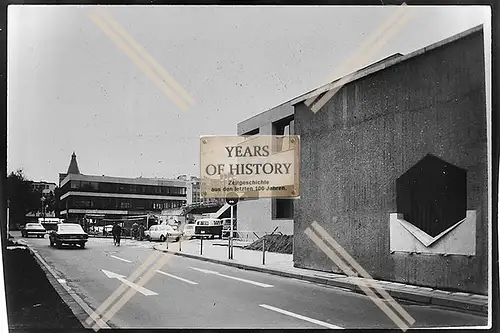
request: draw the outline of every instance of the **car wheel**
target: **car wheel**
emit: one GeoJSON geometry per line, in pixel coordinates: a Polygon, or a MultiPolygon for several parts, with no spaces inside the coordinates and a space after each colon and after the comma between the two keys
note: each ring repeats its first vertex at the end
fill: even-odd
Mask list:
{"type": "Polygon", "coordinates": [[[62,245],[60,242],[56,241],[55,241],[55,247],[57,248],[61,248],[61,244],[62,245]]]}
{"type": "Polygon", "coordinates": [[[179,236],[177,237],[176,237],[175,241],[178,242],[179,242],[180,238],[179,236]]]}
{"type": "Polygon", "coordinates": [[[165,241],[165,236],[163,235],[160,236],[160,241],[163,242],[165,241]]]}
{"type": "Polygon", "coordinates": [[[86,247],[84,246],[87,245],[83,242],[84,243],[80,243],[80,246],[82,249],[86,247]]]}

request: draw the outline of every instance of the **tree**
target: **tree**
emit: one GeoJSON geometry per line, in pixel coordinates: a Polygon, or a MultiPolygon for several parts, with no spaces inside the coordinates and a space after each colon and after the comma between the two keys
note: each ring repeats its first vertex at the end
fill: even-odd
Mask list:
{"type": "Polygon", "coordinates": [[[53,212],[58,216],[58,198],[57,196],[58,192],[58,188],[56,187],[54,191],[50,191],[49,193],[45,195],[45,199],[46,213],[53,212]]]}
{"type": "Polygon", "coordinates": [[[41,193],[34,190],[32,185],[32,181],[28,180],[25,176],[22,169],[19,169],[15,172],[11,172],[7,179],[7,198],[9,201],[9,206],[10,208],[9,213],[10,225],[13,226],[19,223],[24,223],[26,214],[38,211],[41,207],[40,197],[41,199],[41,193]]]}

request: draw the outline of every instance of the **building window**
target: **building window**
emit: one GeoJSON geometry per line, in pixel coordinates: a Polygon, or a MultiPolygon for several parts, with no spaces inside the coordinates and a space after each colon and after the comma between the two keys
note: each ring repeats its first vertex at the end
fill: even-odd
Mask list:
{"type": "Polygon", "coordinates": [[[284,138],[277,139],[275,143],[273,148],[273,152],[279,152],[288,150],[289,148],[288,138],[285,137],[294,134],[294,116],[288,117],[273,123],[273,135],[281,136],[285,136],[284,138]]]}
{"type": "Polygon", "coordinates": [[[273,199],[272,204],[272,215],[273,219],[293,219],[293,199],[273,199]]]}
{"type": "Polygon", "coordinates": [[[78,181],[72,181],[71,183],[71,187],[72,189],[76,189],[80,188],[80,182],[78,181]]]}
{"type": "Polygon", "coordinates": [[[257,135],[261,132],[260,131],[258,127],[257,129],[255,129],[251,131],[245,133],[241,136],[250,136],[257,135]]]}
{"type": "Polygon", "coordinates": [[[123,209],[127,209],[131,208],[131,203],[127,201],[121,201],[120,204],[120,208],[123,209]]]}
{"type": "Polygon", "coordinates": [[[93,203],[92,200],[79,199],[75,199],[74,202],[74,206],[77,208],[91,208],[93,207],[93,203]]]}

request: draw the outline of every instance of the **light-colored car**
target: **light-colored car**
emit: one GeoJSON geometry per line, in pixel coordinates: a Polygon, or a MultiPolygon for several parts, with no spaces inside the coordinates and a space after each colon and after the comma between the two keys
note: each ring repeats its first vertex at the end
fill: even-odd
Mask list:
{"type": "Polygon", "coordinates": [[[173,239],[178,242],[182,234],[179,230],[175,230],[171,225],[163,224],[160,225],[155,225],[151,226],[149,230],[145,231],[145,236],[149,241],[153,241],[158,240],[163,242],[168,239],[173,239]]]}
{"type": "Polygon", "coordinates": [[[190,239],[197,236],[195,235],[209,235],[212,239],[216,237],[222,238],[223,224],[222,219],[208,218],[197,219],[195,223],[189,224],[184,225],[184,235],[190,239]]]}
{"type": "Polygon", "coordinates": [[[86,243],[88,240],[88,235],[79,224],[67,223],[64,223],[57,225],[56,230],[52,230],[49,234],[50,247],[55,245],[58,248],[60,248],[62,244],[76,245],[80,245],[81,248],[84,248],[86,243]]]}
{"type": "Polygon", "coordinates": [[[43,238],[47,232],[46,230],[41,223],[27,223],[23,229],[21,231],[22,237],[29,237],[30,235],[34,235],[38,237],[42,237],[43,238]]]}

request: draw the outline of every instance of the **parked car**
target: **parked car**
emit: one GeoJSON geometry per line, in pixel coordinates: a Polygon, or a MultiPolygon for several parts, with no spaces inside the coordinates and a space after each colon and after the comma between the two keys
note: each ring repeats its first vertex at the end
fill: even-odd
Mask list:
{"type": "Polygon", "coordinates": [[[60,248],[62,244],[77,245],[84,249],[86,243],[88,240],[88,235],[79,224],[65,223],[58,225],[56,229],[50,232],[49,235],[50,246],[54,246],[60,248]]]}
{"type": "Polygon", "coordinates": [[[149,230],[145,231],[145,236],[148,241],[158,240],[163,242],[168,239],[173,239],[178,242],[182,234],[180,231],[174,229],[171,225],[162,224],[160,225],[155,225],[151,226],[149,230]]]}
{"type": "Polygon", "coordinates": [[[27,223],[23,229],[21,231],[22,237],[28,237],[31,235],[35,235],[35,236],[44,238],[47,232],[46,230],[41,223],[27,223]]]}

